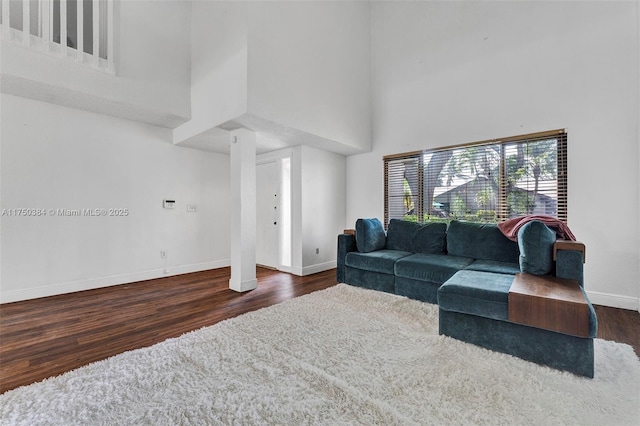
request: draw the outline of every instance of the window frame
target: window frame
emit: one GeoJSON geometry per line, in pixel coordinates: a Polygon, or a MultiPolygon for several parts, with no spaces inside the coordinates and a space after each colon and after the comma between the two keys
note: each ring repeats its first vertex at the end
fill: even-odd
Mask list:
{"type": "MultiPolygon", "coordinates": [[[[444,167],[455,151],[479,147],[486,147],[491,146],[499,152],[498,181],[498,209],[492,210],[496,220],[478,220],[488,223],[500,223],[510,218],[508,195],[507,157],[506,150],[514,144],[526,144],[547,141],[556,140],[555,176],[556,188],[556,217],[563,222],[567,223],[567,134],[566,129],[558,129],[548,131],[480,141],[404,153],[383,156],[384,184],[384,226],[387,227],[390,219],[398,217],[397,212],[390,213],[391,187],[393,187],[396,200],[399,187],[390,184],[390,179],[396,178],[395,182],[398,186],[396,165],[399,161],[404,163],[403,186],[407,186],[406,166],[407,162],[415,162],[412,166],[411,178],[417,191],[417,195],[411,194],[403,198],[410,198],[409,202],[403,199],[405,211],[415,211],[418,223],[423,223],[425,219],[425,213],[429,214],[435,209],[430,207],[429,212],[425,212],[425,174],[429,173],[425,165],[425,159],[438,153],[450,156],[442,163],[444,167]]],[[[452,218],[433,218],[429,217],[428,220],[441,220],[449,222],[452,218]]],[[[431,197],[433,204],[436,197],[432,192],[431,197]]],[[[435,177],[436,181],[440,176],[442,169],[435,177]]],[[[429,179],[435,179],[432,174],[429,179]]],[[[402,217],[406,217],[406,212],[402,217]]]]}

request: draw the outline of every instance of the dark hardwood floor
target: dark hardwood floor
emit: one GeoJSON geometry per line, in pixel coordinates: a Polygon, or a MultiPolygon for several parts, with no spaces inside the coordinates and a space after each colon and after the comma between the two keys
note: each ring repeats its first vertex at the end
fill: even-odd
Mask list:
{"type": "Polygon", "coordinates": [[[37,299],[0,305],[0,393],[130,350],[151,345],[172,337],[251,311],[276,304],[288,299],[336,285],[336,269],[303,277],[262,268],[257,268],[258,288],[247,293],[238,293],[228,289],[230,268],[212,270],[37,299]]]}
{"type": "Polygon", "coordinates": [[[629,344],[634,348],[636,355],[640,356],[640,312],[636,311],[609,307],[606,306],[594,305],[598,322],[598,337],[602,339],[614,341],[629,344]]]}
{"type": "MultiPolygon", "coordinates": [[[[303,277],[261,268],[257,269],[258,289],[245,293],[237,293],[228,289],[229,267],[213,270],[38,299],[0,305],[0,393],[130,350],[151,345],[172,337],[301,295],[336,285],[335,269],[303,277]]],[[[596,306],[599,323],[598,337],[630,344],[640,355],[640,312],[596,306]]]]}

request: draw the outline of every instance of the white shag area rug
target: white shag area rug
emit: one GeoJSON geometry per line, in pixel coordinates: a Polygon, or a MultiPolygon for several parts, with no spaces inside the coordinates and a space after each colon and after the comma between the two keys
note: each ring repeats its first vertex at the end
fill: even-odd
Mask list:
{"type": "Polygon", "coordinates": [[[324,424],[403,425],[407,424],[610,425],[640,425],[640,361],[630,346],[596,339],[595,379],[588,379],[555,370],[438,335],[438,306],[342,284],[235,318],[149,347],[121,354],[44,381],[10,391],[0,396],[2,425],[107,425],[324,424]]]}

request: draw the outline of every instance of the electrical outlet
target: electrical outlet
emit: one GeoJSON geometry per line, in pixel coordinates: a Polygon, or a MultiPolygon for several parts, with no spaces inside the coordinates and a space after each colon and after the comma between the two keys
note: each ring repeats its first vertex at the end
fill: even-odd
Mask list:
{"type": "Polygon", "coordinates": [[[187,212],[197,212],[197,205],[195,204],[187,204],[187,212]]]}
{"type": "Polygon", "coordinates": [[[167,250],[161,250],[160,253],[160,258],[162,259],[166,259],[167,257],[167,250]]]}
{"type": "Polygon", "coordinates": [[[316,254],[319,254],[319,248],[316,248],[316,254]]]}

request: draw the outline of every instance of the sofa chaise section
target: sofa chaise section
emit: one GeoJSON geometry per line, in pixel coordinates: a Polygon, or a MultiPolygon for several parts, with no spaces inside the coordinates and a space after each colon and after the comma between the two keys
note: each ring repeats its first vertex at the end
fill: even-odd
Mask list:
{"type": "MultiPolygon", "coordinates": [[[[565,250],[556,250],[556,233],[540,221],[532,221],[521,228],[518,234],[518,259],[520,271],[515,274],[497,274],[480,270],[463,270],[458,272],[438,289],[439,319],[439,333],[493,350],[513,355],[526,360],[587,377],[594,377],[594,354],[593,343],[597,330],[597,319],[593,308],[583,288],[583,251],[565,249],[571,246],[563,245],[565,250]],[[582,299],[587,310],[588,331],[586,335],[564,332],[511,320],[509,313],[510,293],[515,277],[523,274],[529,282],[541,286],[562,286],[570,284],[574,292],[582,299]]],[[[555,311],[550,313],[561,314],[556,310],[569,307],[554,300],[555,311]]]]}

